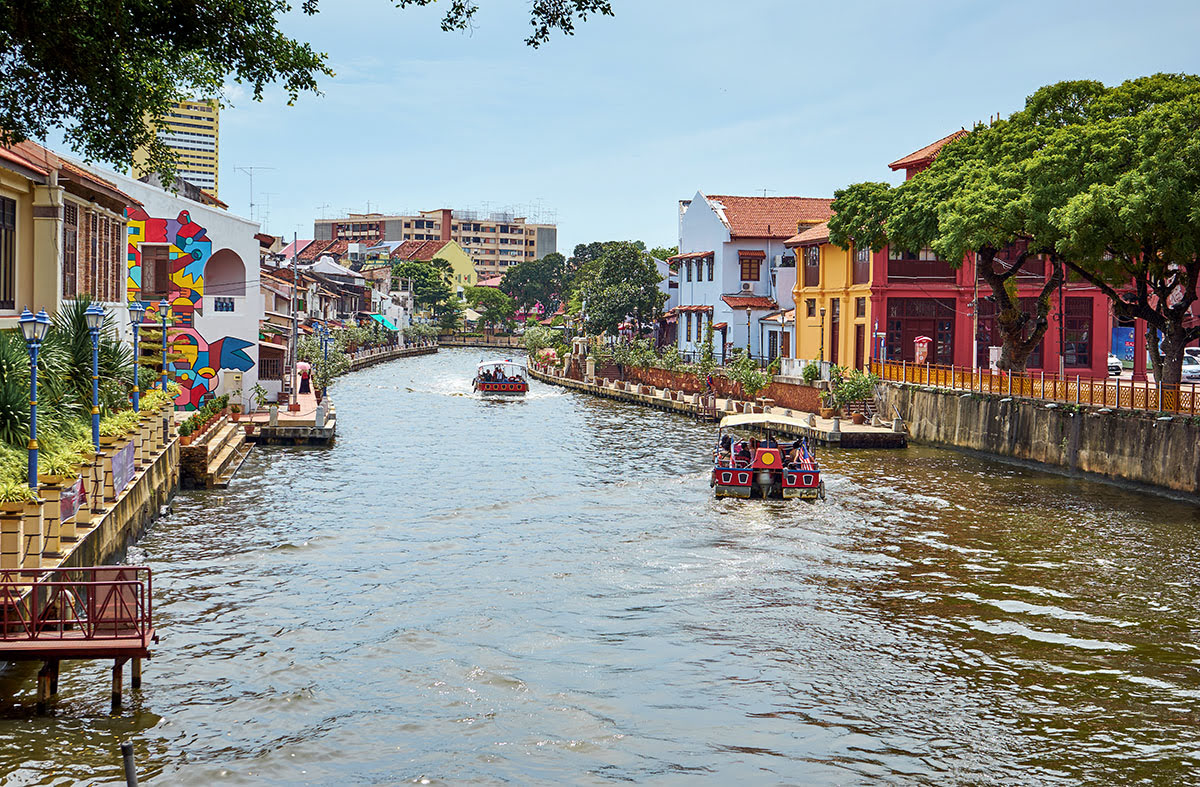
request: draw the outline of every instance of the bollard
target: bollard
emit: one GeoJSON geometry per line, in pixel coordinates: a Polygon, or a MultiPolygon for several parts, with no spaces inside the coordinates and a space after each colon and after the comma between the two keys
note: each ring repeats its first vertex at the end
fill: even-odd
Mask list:
{"type": "Polygon", "coordinates": [[[269,408],[269,426],[274,427],[278,425],[278,403],[272,403],[269,408]]]}
{"type": "Polygon", "coordinates": [[[133,755],[133,746],[131,742],[125,741],[120,745],[124,769],[125,780],[127,787],[137,787],[138,783],[133,755]]]}
{"type": "Polygon", "coordinates": [[[832,426],[830,430],[830,434],[836,434],[840,433],[840,417],[835,416],[832,420],[832,426]]]}
{"type": "Polygon", "coordinates": [[[893,420],[892,431],[896,433],[903,433],[905,430],[903,422],[901,418],[898,417],[893,420]]]}

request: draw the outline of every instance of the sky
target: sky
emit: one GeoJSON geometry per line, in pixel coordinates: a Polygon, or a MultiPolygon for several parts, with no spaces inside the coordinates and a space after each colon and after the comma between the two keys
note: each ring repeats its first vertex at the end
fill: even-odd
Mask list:
{"type": "Polygon", "coordinates": [[[1020,109],[1026,96],[1044,84],[1083,77],[1110,83],[1161,71],[1200,73],[1200,2],[889,0],[612,0],[616,17],[595,17],[537,50],[522,44],[529,31],[527,0],[482,0],[472,32],[444,33],[438,27],[441,8],[397,10],[388,0],[322,0],[322,13],[311,18],[295,13],[283,19],[284,31],[327,53],[336,77],[321,80],[322,96],[304,95],[291,107],[275,89],[258,103],[233,84],[221,115],[220,195],[237,214],[250,215],[250,177],[240,169],[254,166],[254,214],[272,234],[311,237],[314,218],[368,210],[392,213],[441,208],[506,209],[557,220],[560,252],[592,240],[639,239],[653,246],[677,243],[677,202],[697,192],[828,197],[840,186],[864,180],[899,181],[886,164],[963,126],[1020,109]]]}

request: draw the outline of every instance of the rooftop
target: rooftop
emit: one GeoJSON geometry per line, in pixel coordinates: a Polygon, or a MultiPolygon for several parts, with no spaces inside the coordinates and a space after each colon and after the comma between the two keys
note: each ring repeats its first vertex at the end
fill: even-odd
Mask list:
{"type": "Polygon", "coordinates": [[[788,239],[785,244],[789,247],[814,245],[827,242],[829,238],[828,222],[821,222],[821,223],[804,230],[788,239]]]}
{"type": "Polygon", "coordinates": [[[794,235],[801,224],[811,224],[827,220],[832,214],[831,207],[832,199],[788,196],[778,197],[753,197],[726,195],[706,195],[707,200],[730,231],[731,237],[786,239],[794,235]]]}
{"type": "Polygon", "coordinates": [[[934,160],[943,147],[953,141],[966,136],[969,132],[964,129],[960,129],[888,165],[893,170],[906,169],[924,164],[928,164],[934,160]]]}

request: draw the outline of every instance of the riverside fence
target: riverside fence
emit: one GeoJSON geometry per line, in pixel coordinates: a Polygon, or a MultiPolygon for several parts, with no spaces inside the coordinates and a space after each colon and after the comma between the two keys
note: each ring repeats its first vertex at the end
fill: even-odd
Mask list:
{"type": "Polygon", "coordinates": [[[886,382],[904,383],[965,392],[1001,395],[1067,404],[1192,415],[1196,415],[1200,405],[1195,383],[1176,385],[1117,379],[1097,379],[1043,372],[1010,373],[1003,371],[966,367],[873,360],[870,364],[871,371],[886,382]]]}

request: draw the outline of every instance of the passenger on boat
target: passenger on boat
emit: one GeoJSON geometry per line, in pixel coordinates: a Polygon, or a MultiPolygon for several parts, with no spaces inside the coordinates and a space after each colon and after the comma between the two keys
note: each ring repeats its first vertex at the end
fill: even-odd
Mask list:
{"type": "Polygon", "coordinates": [[[717,451],[717,464],[724,466],[728,466],[732,455],[732,439],[730,435],[723,435],[719,443],[717,451]]]}
{"type": "Polygon", "coordinates": [[[762,444],[762,448],[777,448],[778,444],[773,435],[768,434],[762,444]]]}
{"type": "Polygon", "coordinates": [[[745,464],[748,465],[752,460],[753,455],[749,446],[744,442],[740,442],[736,444],[734,451],[735,463],[745,464]]]}

